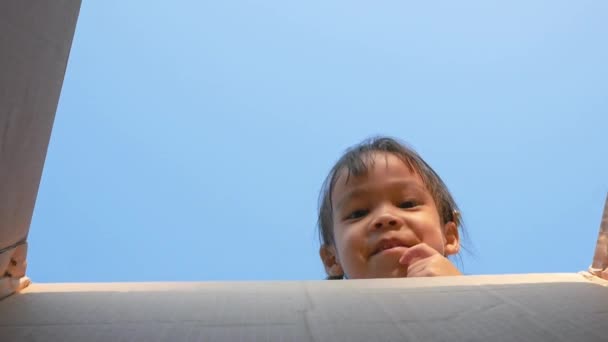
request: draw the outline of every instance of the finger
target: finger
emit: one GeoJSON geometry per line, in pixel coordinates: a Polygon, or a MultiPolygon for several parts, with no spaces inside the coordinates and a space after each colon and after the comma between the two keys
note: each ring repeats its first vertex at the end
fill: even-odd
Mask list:
{"type": "Polygon", "coordinates": [[[421,260],[440,253],[425,243],[420,243],[410,248],[403,254],[399,260],[399,263],[405,265],[410,265],[415,263],[420,260],[421,260]]]}
{"type": "Polygon", "coordinates": [[[438,270],[438,266],[441,266],[443,259],[448,260],[442,256],[438,253],[437,253],[425,258],[419,259],[407,265],[406,274],[407,277],[426,277],[435,276],[439,275],[438,270]]]}
{"type": "Polygon", "coordinates": [[[425,276],[424,273],[426,272],[427,266],[426,262],[422,261],[423,262],[418,262],[407,266],[406,275],[408,277],[418,277],[425,276]]]}
{"type": "Polygon", "coordinates": [[[409,278],[424,277],[433,277],[437,276],[436,274],[429,270],[425,268],[418,271],[409,273],[409,270],[406,276],[409,278]]]}

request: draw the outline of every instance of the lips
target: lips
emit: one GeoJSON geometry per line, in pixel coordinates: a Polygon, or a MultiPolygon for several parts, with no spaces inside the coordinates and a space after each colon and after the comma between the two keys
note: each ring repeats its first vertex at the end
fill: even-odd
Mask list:
{"type": "Polygon", "coordinates": [[[375,255],[380,253],[386,250],[391,249],[397,247],[410,247],[414,244],[408,243],[406,242],[396,238],[392,238],[388,239],[382,239],[376,246],[372,255],[375,255]]]}

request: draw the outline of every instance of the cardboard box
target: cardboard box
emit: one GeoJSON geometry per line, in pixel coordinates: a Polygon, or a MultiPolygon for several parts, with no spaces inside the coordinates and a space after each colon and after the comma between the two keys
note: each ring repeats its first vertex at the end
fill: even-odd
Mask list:
{"type": "Polygon", "coordinates": [[[27,246],[26,241],[53,123],[80,7],[80,0],[66,0],[48,1],[42,0],[20,1],[0,1],[0,277],[0,298],[29,284],[25,276],[27,246]]]}
{"type": "Polygon", "coordinates": [[[519,341],[608,341],[608,282],[600,277],[608,278],[608,199],[593,263],[589,271],[576,274],[540,274],[333,281],[269,282],[148,283],[88,284],[30,284],[26,276],[27,235],[80,4],[78,0],[37,1],[0,1],[0,26],[3,32],[0,41],[0,172],[0,299],[0,341],[519,341]]]}
{"type": "Polygon", "coordinates": [[[427,278],[284,282],[131,283],[101,284],[32,284],[23,291],[0,302],[0,341],[302,341],[607,341],[608,303],[608,282],[587,274],[529,274],[525,275],[445,277],[427,278]]]}

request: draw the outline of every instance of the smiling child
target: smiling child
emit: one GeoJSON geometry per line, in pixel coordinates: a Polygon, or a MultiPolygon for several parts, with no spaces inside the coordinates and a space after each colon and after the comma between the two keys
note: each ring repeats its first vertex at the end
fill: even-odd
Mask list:
{"type": "Polygon", "coordinates": [[[443,181],[435,172],[415,151],[394,139],[386,137],[378,137],[361,143],[347,150],[330,171],[321,189],[318,223],[321,242],[320,255],[329,279],[385,278],[394,277],[448,276],[462,274],[447,257],[460,252],[460,214],[456,203],[443,181]]]}

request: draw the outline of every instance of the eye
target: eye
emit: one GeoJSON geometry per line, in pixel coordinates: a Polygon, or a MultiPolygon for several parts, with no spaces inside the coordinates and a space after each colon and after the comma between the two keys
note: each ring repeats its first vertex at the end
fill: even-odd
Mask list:
{"type": "Polygon", "coordinates": [[[345,219],[355,219],[360,218],[368,214],[368,210],[363,209],[359,209],[350,213],[345,219]]]}
{"type": "Polygon", "coordinates": [[[414,208],[414,207],[418,206],[418,203],[414,201],[404,201],[399,204],[399,208],[406,209],[414,208]]]}

